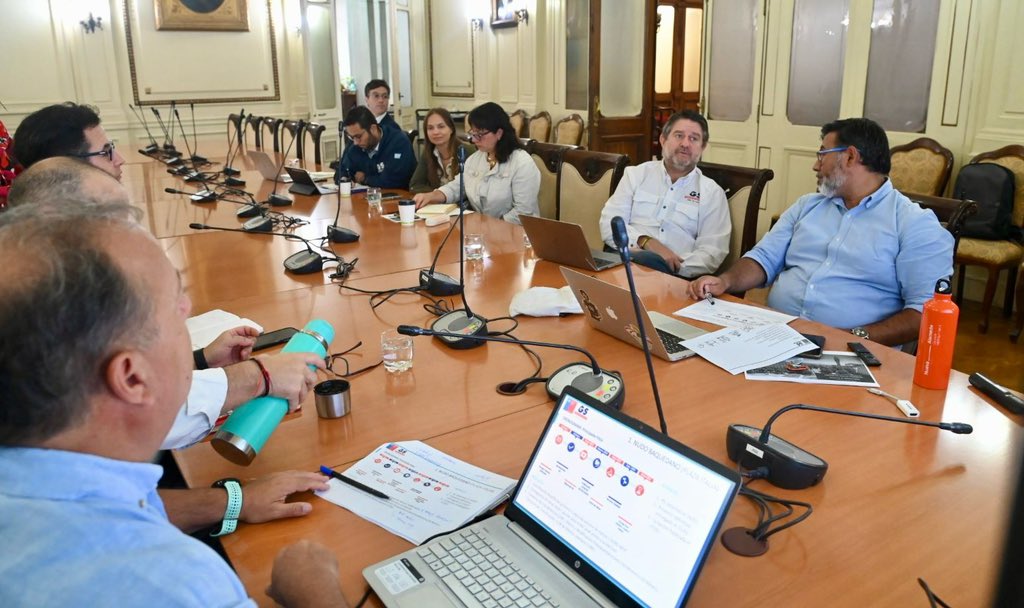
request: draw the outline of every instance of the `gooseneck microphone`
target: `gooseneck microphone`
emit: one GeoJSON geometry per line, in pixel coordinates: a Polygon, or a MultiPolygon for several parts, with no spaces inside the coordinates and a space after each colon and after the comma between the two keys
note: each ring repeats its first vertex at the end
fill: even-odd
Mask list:
{"type": "Polygon", "coordinates": [[[646,333],[646,325],[635,284],[631,266],[631,258],[628,248],[629,239],[624,219],[620,216],[614,216],[611,221],[613,240],[618,250],[626,271],[631,298],[633,305],[645,358],[659,419],[660,429],[663,434],[668,435],[667,426],[658,388],[649,344],[646,333]]]}
{"type": "Polygon", "coordinates": [[[461,282],[450,276],[436,271],[435,268],[442,250],[458,223],[450,223],[448,230],[437,249],[430,268],[421,270],[419,274],[419,288],[435,296],[451,296],[461,294],[463,290],[463,286],[461,282]]]}
{"type": "Polygon", "coordinates": [[[167,187],[163,191],[170,194],[177,194],[188,195],[193,202],[198,203],[215,202],[218,198],[217,193],[206,188],[196,192],[189,192],[167,187]]]}
{"type": "Polygon", "coordinates": [[[729,426],[726,439],[729,458],[747,469],[763,468],[766,472],[764,478],[777,487],[788,489],[803,489],[819,483],[827,472],[828,464],[820,458],[770,432],[772,424],[782,414],[788,411],[800,409],[938,428],[958,434],[969,434],[974,431],[970,424],[955,422],[932,422],[911,418],[902,418],[802,404],[793,404],[781,408],[770,417],[762,430],[747,425],[733,424],[729,426]]]}
{"type": "MultiPolygon", "coordinates": [[[[195,159],[196,157],[186,135],[180,116],[176,108],[173,111],[173,116],[177,123],[182,135],[186,150],[192,163],[192,169],[188,169],[182,166],[186,170],[182,173],[173,172],[176,174],[183,176],[186,182],[201,182],[206,190],[210,190],[207,181],[207,176],[200,170],[198,162],[195,159]]],[[[171,126],[173,131],[173,122],[171,126]]]]}
{"type": "MultiPolygon", "coordinates": [[[[287,148],[282,156],[281,161],[275,173],[274,186],[272,192],[264,203],[273,206],[286,206],[293,204],[293,199],[285,194],[278,194],[277,190],[282,180],[282,173],[291,149],[294,144],[297,137],[290,140],[287,148]]],[[[301,133],[302,123],[300,120],[297,133],[301,133]]]]}
{"type": "MultiPolygon", "coordinates": [[[[300,241],[306,246],[306,251],[299,251],[287,257],[283,263],[285,270],[294,274],[309,274],[321,271],[323,267],[324,258],[313,250],[308,240],[293,234],[274,232],[268,230],[251,230],[220,227],[199,223],[190,223],[189,228],[196,230],[215,230],[246,233],[253,233],[284,237],[289,240],[300,241]]],[[[270,225],[269,218],[254,218],[249,222],[254,222],[258,220],[265,220],[266,224],[270,225]]]]}
{"type": "MultiPolygon", "coordinates": [[[[191,160],[195,163],[204,164],[208,162],[208,158],[198,155],[198,142],[195,118],[194,103],[190,103],[191,120],[193,132],[193,141],[194,147],[191,156],[191,160]]],[[[184,130],[182,133],[184,139],[184,130]]]]}
{"type": "MultiPolygon", "coordinates": [[[[464,246],[460,243],[459,250],[459,284],[461,297],[464,309],[455,310],[441,316],[432,324],[431,329],[439,333],[438,338],[445,345],[455,349],[466,349],[481,346],[484,341],[475,339],[476,336],[486,335],[487,331],[486,319],[471,312],[465,293],[464,270],[464,246]]],[[[465,192],[464,178],[466,153],[460,145],[458,152],[460,171],[460,210],[458,223],[460,235],[460,241],[464,238],[465,192]]]]}
{"type": "Polygon", "coordinates": [[[145,148],[138,151],[147,156],[157,152],[160,148],[152,134],[145,119],[144,112],[140,112],[133,106],[129,104],[129,107],[135,116],[142,124],[150,142],[145,148]]]}
{"type": "MultiPolygon", "coordinates": [[[[221,172],[227,177],[241,174],[239,170],[231,167],[232,162],[237,154],[234,144],[236,143],[239,152],[242,145],[240,134],[241,128],[235,129],[233,123],[229,122],[227,126],[228,132],[228,148],[224,165],[221,172]]],[[[239,126],[243,125],[245,118],[244,107],[239,112],[239,126]]]]}
{"type": "Polygon", "coordinates": [[[160,114],[156,107],[151,106],[150,108],[157,120],[158,125],[161,129],[164,135],[164,143],[162,147],[164,151],[171,152],[178,152],[173,144],[173,135],[169,131],[160,114]]]}
{"type": "MultiPolygon", "coordinates": [[[[517,345],[548,347],[579,352],[588,358],[590,363],[570,363],[556,370],[547,380],[545,387],[550,398],[556,401],[567,386],[573,386],[604,404],[621,410],[625,394],[624,384],[620,375],[601,368],[593,355],[584,349],[574,345],[542,342],[513,338],[483,335],[476,335],[473,340],[499,342],[517,345]]],[[[431,330],[410,325],[399,325],[396,330],[400,334],[414,336],[452,337],[462,339],[462,335],[431,330]]]]}

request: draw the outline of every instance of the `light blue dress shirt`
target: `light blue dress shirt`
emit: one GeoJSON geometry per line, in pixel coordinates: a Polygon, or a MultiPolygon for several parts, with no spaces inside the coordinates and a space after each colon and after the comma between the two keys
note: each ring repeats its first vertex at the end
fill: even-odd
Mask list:
{"type": "Polygon", "coordinates": [[[2,606],[254,606],[235,573],[212,549],[178,530],[169,522],[155,487],[163,471],[158,465],[119,461],[80,453],[30,448],[0,448],[0,602],[2,606]]]}
{"type": "Polygon", "coordinates": [[[761,265],[767,276],[767,284],[773,284],[767,302],[774,309],[843,329],[867,325],[883,320],[907,308],[921,311],[923,304],[932,297],[937,279],[951,276],[953,269],[953,236],[941,226],[933,213],[918,206],[893,188],[887,179],[881,187],[852,209],[847,210],[841,197],[828,198],[816,193],[803,196],[783,214],[774,228],[746,256],[761,265]]]}

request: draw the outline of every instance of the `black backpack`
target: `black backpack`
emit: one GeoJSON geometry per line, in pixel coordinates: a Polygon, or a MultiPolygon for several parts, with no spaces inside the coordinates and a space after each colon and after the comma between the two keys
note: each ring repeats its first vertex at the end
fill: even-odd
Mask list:
{"type": "Polygon", "coordinates": [[[963,237],[991,240],[1021,240],[1020,228],[1012,224],[1012,213],[1014,204],[1015,184],[1015,174],[1005,167],[992,163],[977,163],[963,166],[955,182],[953,197],[959,199],[969,199],[978,202],[978,211],[974,216],[967,219],[962,230],[963,237]]]}

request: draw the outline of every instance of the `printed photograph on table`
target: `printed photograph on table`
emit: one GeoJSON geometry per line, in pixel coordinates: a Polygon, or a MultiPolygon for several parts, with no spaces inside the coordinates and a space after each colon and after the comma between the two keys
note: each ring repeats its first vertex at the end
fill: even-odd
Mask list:
{"type": "Polygon", "coordinates": [[[156,30],[210,31],[249,31],[249,27],[246,0],[154,0],[155,6],[156,30]]]}

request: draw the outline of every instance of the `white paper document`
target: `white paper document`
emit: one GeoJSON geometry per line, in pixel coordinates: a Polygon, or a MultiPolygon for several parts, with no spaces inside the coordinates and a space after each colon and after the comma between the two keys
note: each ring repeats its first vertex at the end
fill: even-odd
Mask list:
{"type": "Polygon", "coordinates": [[[796,357],[767,366],[745,371],[745,378],[751,380],[791,382],[813,384],[827,384],[872,387],[879,386],[869,369],[862,360],[853,353],[841,351],[824,351],[821,358],[796,357]]]}
{"type": "Polygon", "coordinates": [[[728,328],[708,333],[693,339],[683,341],[682,344],[710,362],[734,375],[752,369],[767,366],[793,357],[803,352],[817,348],[812,342],[795,330],[784,324],[774,324],[750,329],[728,328]]]}
{"type": "Polygon", "coordinates": [[[187,319],[186,323],[190,336],[193,349],[204,348],[226,330],[245,325],[255,328],[259,332],[264,331],[261,326],[253,321],[219,309],[215,309],[187,319]]]}
{"type": "Polygon", "coordinates": [[[733,328],[750,328],[776,324],[787,324],[798,317],[776,311],[723,300],[715,299],[713,304],[705,300],[678,310],[673,313],[678,316],[697,320],[733,328]]]}
{"type": "Polygon", "coordinates": [[[335,479],[329,481],[330,489],[316,494],[418,545],[437,534],[454,530],[507,499],[515,486],[516,480],[490,472],[452,457],[419,441],[385,443],[343,472],[345,476],[386,494],[390,499],[379,498],[335,479]]]}

